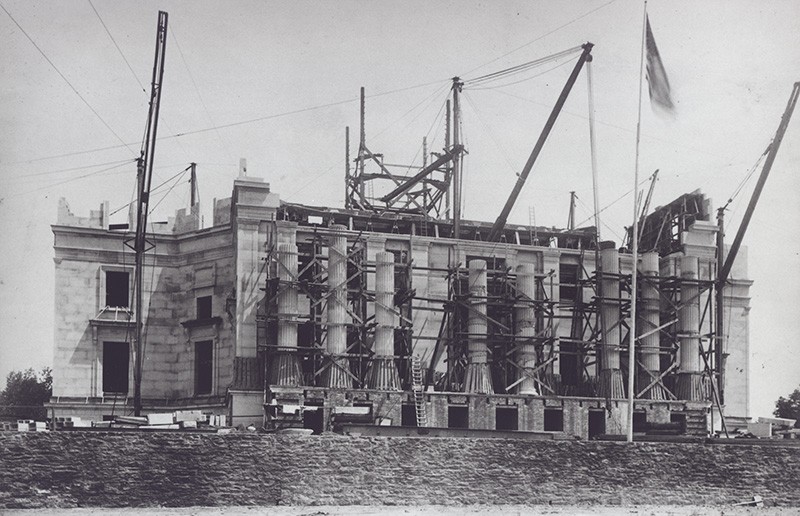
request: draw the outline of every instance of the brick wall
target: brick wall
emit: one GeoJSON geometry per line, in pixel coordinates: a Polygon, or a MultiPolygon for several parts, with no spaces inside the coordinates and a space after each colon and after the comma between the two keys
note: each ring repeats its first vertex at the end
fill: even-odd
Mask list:
{"type": "Polygon", "coordinates": [[[414,505],[419,504],[670,504],[727,505],[760,494],[769,505],[800,506],[800,447],[755,445],[747,446],[694,444],[539,441],[493,439],[407,438],[235,434],[231,435],[202,434],[68,432],[43,434],[0,434],[0,508],[99,506],[170,506],[362,504],[414,505]]]}

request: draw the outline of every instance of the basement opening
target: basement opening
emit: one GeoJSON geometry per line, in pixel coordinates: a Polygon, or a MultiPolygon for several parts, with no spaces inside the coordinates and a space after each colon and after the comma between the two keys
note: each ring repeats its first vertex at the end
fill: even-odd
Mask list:
{"type": "Polygon", "coordinates": [[[495,414],[495,423],[496,430],[514,431],[518,430],[518,411],[517,407],[496,407],[495,414]]]}
{"type": "Polygon", "coordinates": [[[401,426],[408,427],[417,427],[416,412],[416,406],[411,403],[403,403],[401,410],[401,426]]]}
{"type": "Polygon", "coordinates": [[[597,436],[606,433],[605,414],[605,410],[601,408],[602,409],[590,409],[588,416],[588,438],[592,439],[597,436]]]}
{"type": "Polygon", "coordinates": [[[563,422],[563,410],[553,408],[549,409],[545,408],[544,411],[544,431],[563,431],[564,427],[563,422]]]}
{"type": "Polygon", "coordinates": [[[469,408],[466,406],[448,406],[448,428],[469,428],[469,408]]]}

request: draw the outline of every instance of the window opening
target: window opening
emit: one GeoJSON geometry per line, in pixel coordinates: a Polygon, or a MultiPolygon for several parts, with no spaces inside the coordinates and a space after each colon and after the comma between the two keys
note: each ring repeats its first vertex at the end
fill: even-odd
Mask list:
{"type": "Polygon", "coordinates": [[[129,299],[129,273],[117,271],[106,271],[105,296],[105,305],[109,307],[127,308],[130,306],[129,299]]]}
{"type": "Polygon", "coordinates": [[[196,319],[208,319],[212,317],[212,296],[205,296],[196,298],[196,319]]]}

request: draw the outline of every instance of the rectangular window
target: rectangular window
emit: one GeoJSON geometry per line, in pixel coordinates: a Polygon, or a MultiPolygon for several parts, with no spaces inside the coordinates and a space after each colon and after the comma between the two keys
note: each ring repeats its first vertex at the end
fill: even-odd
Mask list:
{"type": "Polygon", "coordinates": [[[544,431],[563,431],[563,409],[544,409],[544,431]]]}
{"type": "Polygon", "coordinates": [[[559,267],[559,280],[560,282],[559,293],[561,301],[574,301],[578,292],[577,283],[578,285],[579,266],[576,264],[561,263],[559,267]]]}
{"type": "Polygon", "coordinates": [[[128,393],[130,351],[128,342],[103,342],[103,379],[103,391],[106,393],[128,393]]]}
{"type": "Polygon", "coordinates": [[[105,306],[114,307],[126,308],[130,306],[129,299],[129,273],[117,271],[105,271],[105,277],[106,281],[105,286],[105,306]]]}
{"type": "Polygon", "coordinates": [[[196,298],[196,319],[208,319],[212,317],[212,296],[205,296],[196,298]]]}
{"type": "Polygon", "coordinates": [[[211,394],[212,390],[213,356],[213,341],[201,341],[195,343],[195,395],[211,394]]]}
{"type": "Polygon", "coordinates": [[[517,407],[496,407],[495,417],[496,421],[496,430],[502,430],[513,431],[518,430],[518,411],[517,407]]]}

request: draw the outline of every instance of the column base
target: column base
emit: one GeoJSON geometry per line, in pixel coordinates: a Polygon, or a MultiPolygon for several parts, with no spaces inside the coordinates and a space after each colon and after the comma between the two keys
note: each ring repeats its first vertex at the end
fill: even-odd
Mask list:
{"type": "Polygon", "coordinates": [[[487,363],[472,363],[467,365],[465,373],[463,391],[467,393],[494,394],[489,366],[487,363]]]}
{"type": "Polygon", "coordinates": [[[401,389],[399,374],[395,365],[394,357],[374,357],[371,363],[368,375],[368,386],[370,389],[385,390],[393,390],[400,391],[401,389]]]}
{"type": "Polygon", "coordinates": [[[683,372],[678,374],[675,392],[676,397],[681,400],[694,401],[706,401],[708,398],[708,387],[702,373],[698,372],[683,372]]]}
{"type": "Polygon", "coordinates": [[[600,397],[614,399],[623,399],[627,397],[625,392],[622,372],[618,369],[605,369],[600,371],[597,386],[597,396],[600,397]]]}
{"type": "Polygon", "coordinates": [[[352,388],[352,377],[348,374],[349,368],[349,360],[345,357],[329,357],[330,365],[325,375],[325,386],[329,388],[340,389],[347,389],[352,388]]]}
{"type": "Polygon", "coordinates": [[[275,385],[293,387],[302,385],[302,375],[299,364],[298,357],[293,353],[279,353],[274,359],[271,364],[270,373],[270,384],[275,385]]]}
{"type": "MultiPolygon", "coordinates": [[[[656,383],[641,395],[641,399],[658,400],[667,400],[671,399],[667,391],[661,383],[656,383]]],[[[644,371],[639,373],[637,380],[636,387],[637,393],[649,385],[653,380],[653,376],[644,371]]],[[[651,371],[652,374],[657,377],[661,373],[658,371],[651,371]]]]}
{"type": "Polygon", "coordinates": [[[538,396],[539,393],[536,387],[536,383],[534,380],[534,373],[531,372],[535,369],[531,367],[532,368],[522,368],[519,373],[523,375],[524,379],[519,385],[517,393],[521,395],[531,395],[538,396]]]}

